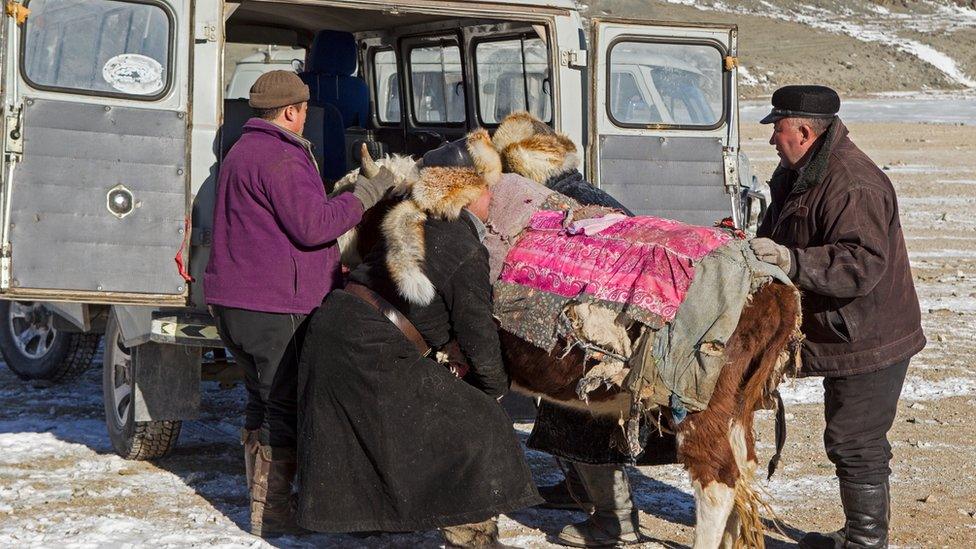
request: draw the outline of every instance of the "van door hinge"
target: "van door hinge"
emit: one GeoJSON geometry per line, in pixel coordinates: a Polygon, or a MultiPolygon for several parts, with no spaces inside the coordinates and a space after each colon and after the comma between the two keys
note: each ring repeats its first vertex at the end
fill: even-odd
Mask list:
{"type": "Polygon", "coordinates": [[[10,288],[11,254],[12,248],[11,244],[7,243],[0,248],[0,289],[5,290],[10,288]]]}
{"type": "Polygon", "coordinates": [[[560,52],[560,65],[573,68],[585,68],[587,63],[587,50],[562,49],[560,52]]]}
{"type": "Polygon", "coordinates": [[[725,56],[723,60],[723,64],[725,72],[730,72],[735,69],[738,65],[738,58],[734,56],[725,56]]]}
{"type": "Polygon", "coordinates": [[[216,42],[218,37],[218,28],[216,23],[210,22],[202,24],[199,29],[198,34],[195,38],[195,43],[216,42]]]}

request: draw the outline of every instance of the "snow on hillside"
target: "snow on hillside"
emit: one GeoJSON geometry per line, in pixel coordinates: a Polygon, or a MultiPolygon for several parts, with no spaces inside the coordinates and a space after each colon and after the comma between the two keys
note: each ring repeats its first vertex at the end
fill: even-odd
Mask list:
{"type": "MultiPolygon", "coordinates": [[[[966,74],[953,57],[953,52],[941,51],[919,39],[903,36],[904,31],[934,35],[976,28],[976,9],[960,6],[947,1],[923,0],[913,3],[911,12],[897,12],[869,1],[820,1],[815,4],[775,0],[732,2],[720,0],[663,0],[669,3],[694,7],[700,10],[759,16],[799,23],[819,30],[846,35],[865,42],[876,42],[914,56],[942,72],[950,81],[967,88],[976,89],[976,75],[966,74]]],[[[743,83],[750,84],[756,79],[745,70],[743,83]]]]}

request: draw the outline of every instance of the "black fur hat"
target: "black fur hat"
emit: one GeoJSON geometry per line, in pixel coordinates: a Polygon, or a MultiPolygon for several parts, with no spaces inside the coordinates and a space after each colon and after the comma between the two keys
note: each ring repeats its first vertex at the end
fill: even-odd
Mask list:
{"type": "Polygon", "coordinates": [[[771,102],[773,107],[770,113],[759,122],[763,124],[771,124],[782,118],[833,118],[840,110],[840,99],[836,91],[828,87],[815,85],[791,85],[779,88],[772,95],[771,102]]]}

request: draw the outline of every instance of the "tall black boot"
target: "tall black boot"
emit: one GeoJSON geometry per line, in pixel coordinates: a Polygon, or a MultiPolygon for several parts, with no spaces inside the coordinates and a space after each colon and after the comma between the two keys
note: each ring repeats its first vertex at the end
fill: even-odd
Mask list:
{"type": "Polygon", "coordinates": [[[888,547],[888,534],[890,515],[890,498],[889,483],[869,484],[854,483],[841,480],[840,485],[841,498],[846,518],[845,529],[845,549],[861,548],[884,549],[888,547]]]}
{"type": "Polygon", "coordinates": [[[799,542],[799,548],[806,549],[887,548],[888,528],[890,513],[890,495],[888,483],[876,484],[863,484],[840,481],[841,498],[846,519],[844,527],[834,532],[827,533],[809,532],[799,542]]]}

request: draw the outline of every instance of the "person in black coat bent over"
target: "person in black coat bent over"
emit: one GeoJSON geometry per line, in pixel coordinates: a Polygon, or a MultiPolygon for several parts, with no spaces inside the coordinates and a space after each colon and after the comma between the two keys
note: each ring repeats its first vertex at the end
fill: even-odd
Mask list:
{"type": "Polygon", "coordinates": [[[409,198],[395,206],[382,221],[382,240],[351,275],[346,289],[333,292],[311,319],[301,357],[299,385],[299,474],[298,521],[303,527],[322,532],[407,531],[441,528],[449,544],[463,546],[497,546],[496,516],[540,502],[511,421],[496,400],[509,389],[496,327],[492,317],[487,249],[481,243],[491,184],[500,174],[499,160],[484,130],[469,135],[468,146],[476,168],[425,167],[409,198]],[[422,352],[424,346],[438,348],[455,339],[471,370],[463,380],[422,352]]]}

